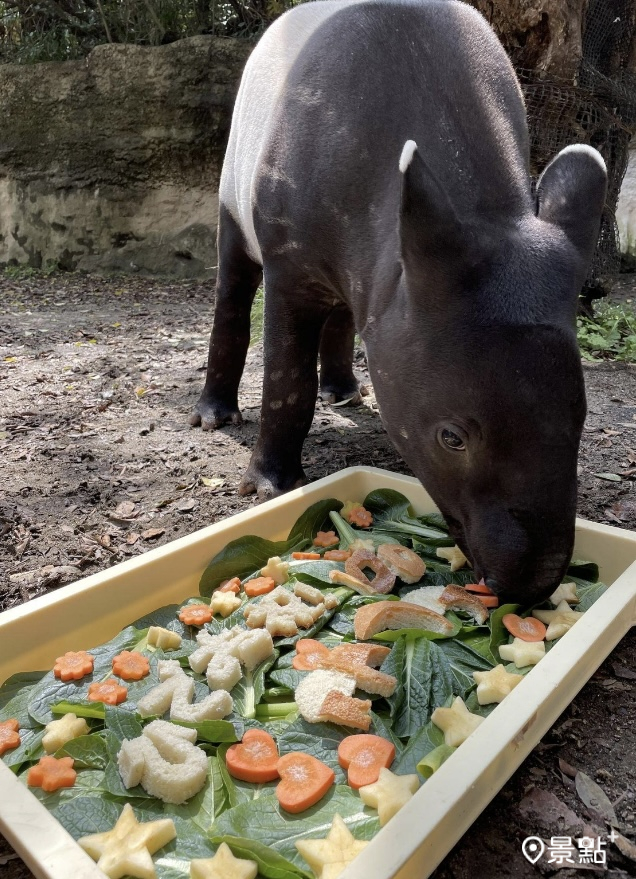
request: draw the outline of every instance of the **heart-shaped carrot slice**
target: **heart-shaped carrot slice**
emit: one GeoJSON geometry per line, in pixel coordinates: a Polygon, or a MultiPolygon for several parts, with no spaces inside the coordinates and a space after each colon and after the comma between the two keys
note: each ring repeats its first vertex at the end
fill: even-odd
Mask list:
{"type": "Polygon", "coordinates": [[[384,738],[370,734],[359,734],[349,736],[342,740],[338,748],[338,758],[340,766],[347,771],[349,785],[355,789],[377,782],[382,768],[389,768],[395,757],[395,748],[393,744],[384,738]]]}
{"type": "Polygon", "coordinates": [[[318,668],[321,661],[329,656],[329,650],[325,644],[314,639],[300,639],[296,645],[296,654],[293,658],[292,663],[293,668],[297,670],[309,671],[318,668]]]}
{"type": "Polygon", "coordinates": [[[311,755],[300,752],[292,752],[285,755],[278,760],[278,772],[282,781],[277,785],[275,793],[283,810],[292,813],[298,813],[306,810],[319,801],[328,791],[335,781],[335,774],[332,769],[311,755]]]}
{"type": "Polygon", "coordinates": [[[264,783],[277,779],[279,775],[277,765],[279,758],[276,743],[270,734],[263,730],[254,729],[246,731],[241,742],[233,745],[226,751],[226,763],[228,771],[234,778],[252,783],[264,783]]]}

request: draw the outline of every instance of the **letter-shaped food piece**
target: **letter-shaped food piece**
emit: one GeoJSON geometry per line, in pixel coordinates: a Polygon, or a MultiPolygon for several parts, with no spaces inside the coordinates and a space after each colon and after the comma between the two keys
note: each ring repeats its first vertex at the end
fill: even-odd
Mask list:
{"type": "Polygon", "coordinates": [[[372,704],[370,700],[362,700],[345,695],[336,689],[327,694],[320,709],[322,717],[327,721],[365,731],[369,729],[371,720],[369,713],[372,704]]]}
{"type": "Polygon", "coordinates": [[[52,754],[70,741],[80,736],[87,735],[90,731],[88,724],[84,718],[79,718],[73,713],[66,713],[60,719],[49,722],[45,727],[45,734],[42,740],[42,745],[47,754],[52,754]]]}
{"type": "Polygon", "coordinates": [[[382,827],[409,801],[419,788],[419,780],[417,775],[396,775],[387,768],[380,768],[379,777],[376,782],[360,788],[359,793],[363,802],[367,805],[378,810],[378,816],[382,827]]]}
{"type": "Polygon", "coordinates": [[[219,690],[212,693],[200,702],[193,703],[195,684],[193,679],[185,673],[178,662],[174,660],[163,660],[158,663],[159,678],[162,682],[143,696],[137,704],[137,711],[143,717],[162,715],[170,708],[170,716],[172,720],[191,722],[221,719],[231,713],[233,706],[232,698],[226,690],[219,690]]]}
{"type": "Polygon", "coordinates": [[[203,787],[207,776],[208,764],[206,753],[194,745],[197,735],[196,730],[183,727],[161,720],[155,720],[145,727],[142,735],[135,739],[124,741],[118,755],[118,768],[125,787],[129,788],[141,784],[147,793],[169,803],[180,804],[192,797],[203,787]]]}
{"type": "Polygon", "coordinates": [[[422,579],[426,571],[426,566],[423,560],[412,550],[399,544],[380,544],[377,549],[377,556],[389,569],[393,574],[401,579],[404,583],[411,584],[415,583],[422,579]]]}
{"type": "Polygon", "coordinates": [[[131,876],[137,879],[156,879],[156,873],[151,855],[166,845],[177,836],[173,820],[169,818],[143,823],[138,822],[131,805],[126,803],[114,827],[109,831],[89,835],[79,838],[78,843],[97,863],[102,872],[111,879],[120,879],[125,876],[131,876]]]}
{"type": "Polygon", "coordinates": [[[354,790],[372,784],[378,780],[381,769],[390,767],[395,757],[395,747],[391,742],[379,736],[367,734],[349,735],[342,740],[338,748],[338,760],[341,767],[347,770],[347,777],[348,783],[354,790]]]}

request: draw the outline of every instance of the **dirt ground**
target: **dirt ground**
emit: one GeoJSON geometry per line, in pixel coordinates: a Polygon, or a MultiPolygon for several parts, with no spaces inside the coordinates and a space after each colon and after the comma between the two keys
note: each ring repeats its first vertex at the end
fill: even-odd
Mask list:
{"type": "MultiPolygon", "coordinates": [[[[133,278],[106,279],[62,274],[47,276],[0,277],[0,455],[3,491],[0,500],[0,609],[11,607],[253,505],[235,492],[257,434],[262,362],[260,343],[251,348],[242,388],[243,428],[227,427],[213,436],[188,426],[188,415],[202,387],[213,304],[212,286],[193,283],[173,284],[133,278]]],[[[582,770],[600,785],[614,805],[626,844],[608,845],[608,877],[636,876],[636,822],[636,629],[623,640],[523,765],[434,874],[437,879],[536,877],[540,871],[521,855],[522,839],[607,832],[601,817],[579,799],[566,764],[582,770]]],[[[589,409],[580,463],[580,514],[592,520],[636,528],[636,367],[608,363],[585,367],[589,409]]],[[[350,465],[368,464],[408,473],[387,439],[371,394],[357,410],[319,404],[305,452],[306,471],[312,480],[350,465]]],[[[25,879],[32,875],[0,837],[0,866],[4,879],[25,879]]],[[[355,360],[359,378],[367,378],[361,350],[355,360]]],[[[567,879],[579,871],[559,870],[559,879],[567,879]]]]}

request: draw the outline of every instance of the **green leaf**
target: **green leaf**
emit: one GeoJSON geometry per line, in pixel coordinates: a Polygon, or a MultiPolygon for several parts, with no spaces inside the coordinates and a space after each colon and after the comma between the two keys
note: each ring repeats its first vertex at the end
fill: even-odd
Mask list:
{"type": "Polygon", "coordinates": [[[218,843],[225,841],[234,849],[233,839],[237,838],[258,845],[249,849],[263,876],[276,876],[270,869],[269,855],[260,846],[268,846],[269,850],[289,862],[288,870],[299,872],[305,876],[310,876],[306,869],[306,864],[295,847],[295,842],[302,839],[323,838],[328,834],[335,814],[339,814],[356,839],[371,839],[380,828],[376,813],[370,813],[363,805],[359,797],[347,786],[336,786],[315,806],[298,815],[290,815],[281,809],[275,796],[269,796],[237,806],[223,813],[216,821],[211,842],[218,843]]]}
{"type": "Polygon", "coordinates": [[[304,540],[313,540],[319,530],[325,530],[324,526],[329,524],[329,515],[331,511],[339,511],[344,504],[340,501],[333,498],[329,498],[317,502],[310,506],[300,517],[290,531],[287,542],[291,544],[294,544],[304,540]]]}
{"type": "Polygon", "coordinates": [[[573,577],[572,579],[577,583],[577,593],[579,596],[579,603],[573,609],[581,612],[585,612],[607,591],[608,587],[603,582],[586,583],[573,577]]]}
{"type": "Polygon", "coordinates": [[[439,768],[457,749],[444,743],[431,751],[418,762],[416,771],[426,779],[430,778],[439,768]]]}
{"type": "Polygon", "coordinates": [[[232,720],[228,719],[220,720],[206,720],[198,722],[178,721],[171,721],[175,724],[197,730],[197,741],[213,743],[233,743],[241,740],[244,730],[244,725],[241,718],[232,720]]]}
{"type": "Polygon", "coordinates": [[[454,639],[439,642],[438,646],[448,660],[455,682],[454,693],[463,697],[476,685],[473,676],[473,671],[488,671],[494,666],[490,661],[469,646],[469,642],[464,642],[454,639]]]}
{"type": "Polygon", "coordinates": [[[442,704],[458,690],[451,669],[450,664],[445,655],[437,645],[425,638],[413,638],[403,637],[396,642],[390,654],[382,665],[381,670],[396,677],[400,684],[393,695],[387,699],[390,706],[394,732],[401,738],[413,736],[428,722],[434,709],[442,704]]]}
{"type": "Polygon", "coordinates": [[[350,548],[357,541],[370,541],[375,549],[382,544],[391,543],[395,543],[399,544],[402,542],[396,535],[386,531],[379,531],[375,528],[369,529],[356,529],[340,515],[334,511],[330,515],[332,523],[341,539],[338,548],[345,550],[350,548]]]}
{"type": "MultiPolygon", "coordinates": [[[[130,625],[137,629],[145,630],[153,626],[164,628],[177,633],[184,638],[188,637],[190,627],[186,626],[178,619],[177,615],[181,605],[175,604],[171,604],[162,607],[138,619],[130,625]]],[[[171,656],[174,651],[170,651],[168,655],[171,656]]]]}
{"type": "MultiPolygon", "coordinates": [[[[329,573],[335,570],[344,571],[344,564],[335,561],[315,560],[291,560],[289,563],[289,576],[303,582],[321,589],[327,586],[334,588],[334,584],[329,577],[329,573]]],[[[352,594],[353,590],[347,590],[348,594],[352,594]]]]}
{"type": "Polygon", "coordinates": [[[94,796],[79,796],[68,802],[63,802],[53,810],[54,814],[66,829],[76,840],[86,835],[111,830],[118,819],[123,807],[110,800],[94,796]]]}
{"type": "Polygon", "coordinates": [[[362,505],[373,514],[373,527],[386,531],[410,537],[417,537],[440,546],[445,545],[453,545],[454,541],[445,531],[424,524],[416,517],[408,499],[400,493],[390,489],[380,489],[369,492],[362,505]]]}
{"type": "MultiPolygon", "coordinates": [[[[202,575],[199,585],[200,595],[209,597],[212,593],[223,581],[236,576],[242,580],[254,574],[267,564],[268,559],[274,556],[281,556],[290,551],[294,546],[287,541],[273,542],[257,536],[244,536],[231,542],[214,557],[202,575]]],[[[300,542],[303,546],[305,541],[300,542]]]]}
{"type": "Polygon", "coordinates": [[[37,762],[42,757],[46,755],[41,743],[45,732],[42,728],[37,729],[21,728],[19,731],[21,742],[17,747],[6,752],[2,757],[2,761],[15,772],[18,772],[24,764],[37,762]]]}
{"type": "Polygon", "coordinates": [[[410,738],[401,755],[397,756],[390,770],[396,774],[403,775],[416,773],[418,765],[426,755],[444,743],[444,733],[430,721],[410,738]]]}
{"type": "Polygon", "coordinates": [[[105,703],[81,701],[76,702],[63,701],[51,704],[50,708],[53,715],[57,716],[69,713],[75,713],[77,717],[91,718],[104,720],[105,714],[105,703]]]}
{"type": "Polygon", "coordinates": [[[144,631],[131,627],[127,627],[110,641],[88,651],[94,658],[94,671],[80,680],[65,683],[55,677],[53,671],[48,672],[31,691],[28,706],[29,715],[40,724],[45,725],[54,718],[49,706],[64,701],[86,701],[89,685],[94,681],[104,680],[112,675],[112,658],[123,650],[133,650],[146,635],[144,631]]]}
{"type": "Polygon", "coordinates": [[[458,634],[462,627],[462,623],[460,619],[453,614],[448,613],[447,620],[453,624],[453,630],[448,633],[441,633],[419,628],[407,628],[396,630],[388,630],[378,633],[372,637],[372,640],[383,642],[393,642],[402,637],[413,639],[423,638],[432,641],[440,641],[454,637],[458,634]]]}
{"type": "MultiPolygon", "coordinates": [[[[62,788],[53,792],[46,792],[38,787],[29,787],[29,791],[59,819],[57,812],[58,807],[64,803],[70,803],[76,800],[82,802],[88,798],[99,800],[105,797],[105,792],[103,788],[104,771],[95,769],[79,769],[75,783],[71,788],[62,788]]],[[[27,770],[20,775],[20,780],[26,785],[27,770]]]]}
{"type": "Polygon", "coordinates": [[[261,663],[253,670],[245,670],[243,676],[231,691],[231,695],[234,702],[234,710],[244,718],[253,718],[255,714],[255,708],[261,700],[265,687],[265,675],[275,662],[278,657],[278,653],[276,653],[261,663]]]}
{"type": "Polygon", "coordinates": [[[120,744],[126,739],[130,740],[142,736],[143,728],[142,724],[136,715],[117,706],[105,705],[105,725],[107,730],[114,734],[120,744]]]}
{"type": "Polygon", "coordinates": [[[74,759],[74,769],[96,769],[105,770],[109,757],[104,736],[98,733],[94,733],[77,737],[56,751],[54,757],[59,758],[68,756],[74,759]]]}
{"type": "Polygon", "coordinates": [[[509,613],[517,613],[521,606],[517,604],[504,604],[496,609],[491,613],[489,621],[491,632],[489,644],[489,656],[486,657],[495,665],[499,664],[501,660],[499,656],[499,647],[503,644],[507,644],[509,640],[509,633],[503,624],[502,620],[505,615],[509,613]]]}
{"type": "Polygon", "coordinates": [[[34,728],[37,724],[28,713],[28,704],[35,687],[47,673],[40,671],[15,674],[6,680],[0,689],[0,722],[13,718],[17,719],[21,729],[34,728]]]}

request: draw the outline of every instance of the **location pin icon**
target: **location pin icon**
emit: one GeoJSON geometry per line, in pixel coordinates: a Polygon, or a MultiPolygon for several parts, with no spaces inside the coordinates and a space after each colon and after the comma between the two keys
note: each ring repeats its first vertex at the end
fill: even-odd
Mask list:
{"type": "Polygon", "coordinates": [[[532,864],[535,864],[541,857],[545,849],[545,845],[542,839],[538,837],[527,837],[522,844],[522,851],[527,860],[532,864]]]}

